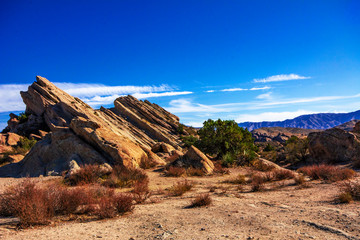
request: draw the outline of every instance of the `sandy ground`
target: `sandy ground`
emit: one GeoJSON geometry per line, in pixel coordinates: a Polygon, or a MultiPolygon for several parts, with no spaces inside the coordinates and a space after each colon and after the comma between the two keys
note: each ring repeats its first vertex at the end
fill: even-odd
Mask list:
{"type": "MultiPolygon", "coordinates": [[[[339,191],[336,183],[328,184],[317,182],[310,182],[310,188],[300,188],[289,182],[284,186],[275,190],[260,192],[240,192],[235,185],[220,183],[225,179],[232,177],[227,175],[224,176],[202,177],[192,177],[188,178],[196,183],[195,188],[181,197],[168,197],[164,195],[156,195],[152,197],[160,202],[137,205],[133,213],[127,216],[106,220],[87,222],[75,221],[58,223],[48,226],[22,230],[14,230],[16,219],[6,218],[0,218],[0,239],[7,239],[287,239],[360,239],[360,203],[338,204],[334,201],[339,191]],[[185,208],[194,197],[203,192],[209,192],[209,186],[217,186],[216,191],[210,193],[213,200],[212,205],[208,207],[189,209],[185,208]]],[[[148,171],[152,189],[165,189],[181,179],[177,178],[167,178],[160,176],[160,173],[148,171]]],[[[0,192],[6,187],[22,180],[19,179],[8,179],[0,179],[0,192]]],[[[235,176],[241,169],[231,169],[231,175],[235,176]]],[[[360,180],[359,175],[356,180],[360,180]]]]}

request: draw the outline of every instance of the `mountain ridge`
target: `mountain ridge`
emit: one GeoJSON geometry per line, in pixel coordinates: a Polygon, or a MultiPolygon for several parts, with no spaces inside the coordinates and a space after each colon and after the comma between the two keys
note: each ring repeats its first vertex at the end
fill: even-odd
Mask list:
{"type": "Polygon", "coordinates": [[[252,122],[246,122],[238,123],[239,126],[246,128],[250,131],[260,128],[265,127],[290,127],[294,128],[315,129],[327,129],[332,128],[345,123],[356,119],[360,119],[360,110],[355,111],[347,113],[323,113],[302,115],[292,119],[288,119],[283,121],[274,121],[252,122]]]}

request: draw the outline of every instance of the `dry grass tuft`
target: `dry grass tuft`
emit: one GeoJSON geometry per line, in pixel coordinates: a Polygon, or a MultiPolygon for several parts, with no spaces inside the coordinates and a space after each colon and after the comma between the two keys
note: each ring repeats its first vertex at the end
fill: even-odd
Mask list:
{"type": "Polygon", "coordinates": [[[166,177],[179,177],[183,176],[186,172],[186,170],[184,168],[171,166],[169,167],[165,170],[165,173],[164,173],[166,177]]]}
{"type": "Polygon", "coordinates": [[[298,171],[310,177],[315,180],[318,179],[327,181],[332,182],[340,181],[344,180],[348,180],[354,177],[356,173],[351,169],[346,168],[342,168],[335,166],[323,164],[319,165],[315,165],[302,167],[303,168],[298,169],[298,171]]]}
{"type": "Polygon", "coordinates": [[[338,197],[339,201],[343,203],[348,203],[354,200],[355,201],[360,201],[360,183],[358,182],[352,182],[348,181],[343,183],[340,185],[340,193],[338,197]]]}
{"type": "Polygon", "coordinates": [[[186,192],[191,190],[194,185],[191,181],[185,180],[183,181],[178,182],[172,186],[169,190],[169,195],[172,196],[181,196],[186,192]]]}
{"type": "Polygon", "coordinates": [[[245,175],[241,174],[236,175],[238,176],[222,181],[225,183],[238,184],[246,184],[246,179],[245,175]]]}
{"type": "Polygon", "coordinates": [[[207,193],[203,194],[201,194],[196,197],[196,198],[191,201],[191,204],[186,208],[194,208],[198,207],[209,206],[212,202],[212,200],[209,194],[207,193]]]}
{"type": "Polygon", "coordinates": [[[186,170],[186,175],[189,176],[205,176],[205,172],[203,170],[196,168],[191,167],[187,169],[186,170]]]}

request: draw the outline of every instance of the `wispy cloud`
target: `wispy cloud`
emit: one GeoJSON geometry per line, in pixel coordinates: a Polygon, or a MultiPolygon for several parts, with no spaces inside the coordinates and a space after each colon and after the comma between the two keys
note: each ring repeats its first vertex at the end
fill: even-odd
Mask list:
{"type": "Polygon", "coordinates": [[[295,80],[308,79],[312,77],[301,76],[296,74],[282,74],[280,75],[276,75],[260,79],[254,79],[253,82],[258,83],[259,83],[278,82],[283,81],[295,80]]]}
{"type": "MultiPolygon", "coordinates": [[[[250,91],[265,90],[271,89],[271,87],[269,86],[266,86],[262,87],[254,87],[249,89],[245,88],[231,88],[225,89],[219,90],[223,92],[228,92],[243,91],[250,91]]],[[[214,90],[211,91],[214,92],[214,90]]]]}
{"type": "MultiPolygon", "coordinates": [[[[174,91],[175,89],[165,84],[158,86],[109,86],[101,84],[73,83],[53,83],[66,92],[73,96],[78,97],[93,107],[98,107],[102,105],[111,105],[115,99],[121,96],[128,95],[129,94],[141,99],[158,97],[184,95],[191,94],[193,93],[189,91],[174,91]]],[[[0,84],[0,112],[21,111],[25,111],[25,106],[20,95],[20,91],[26,91],[29,85],[23,84],[0,84]]]]}
{"type": "Polygon", "coordinates": [[[264,99],[268,100],[272,99],[272,92],[268,92],[268,93],[261,94],[256,97],[258,99],[264,99]]]}
{"type": "Polygon", "coordinates": [[[171,92],[153,93],[136,93],[131,95],[139,99],[143,99],[157,97],[171,96],[186,95],[194,93],[190,91],[181,91],[175,92],[177,91],[173,91],[171,92]]]}
{"type": "Polygon", "coordinates": [[[215,92],[215,90],[208,90],[204,92],[210,93],[215,92]]]}

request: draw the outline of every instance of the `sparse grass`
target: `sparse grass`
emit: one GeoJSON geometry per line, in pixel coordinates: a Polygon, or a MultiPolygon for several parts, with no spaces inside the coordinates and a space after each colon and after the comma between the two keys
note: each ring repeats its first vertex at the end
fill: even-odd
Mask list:
{"type": "Polygon", "coordinates": [[[304,176],[302,175],[300,175],[294,178],[296,186],[297,185],[304,185],[306,181],[304,176]]]}
{"type": "Polygon", "coordinates": [[[214,163],[214,165],[213,174],[217,174],[221,175],[230,174],[230,171],[222,166],[220,163],[214,163]]]}
{"type": "Polygon", "coordinates": [[[270,171],[274,169],[275,167],[269,164],[266,164],[261,161],[257,160],[258,161],[254,161],[252,164],[252,168],[253,166],[256,170],[266,172],[266,171],[270,171]]]}
{"type": "Polygon", "coordinates": [[[205,176],[205,172],[203,170],[196,168],[191,167],[187,169],[186,170],[186,175],[189,176],[205,176]]]}
{"type": "Polygon", "coordinates": [[[115,194],[114,190],[97,185],[86,185],[75,187],[66,187],[60,184],[39,185],[27,179],[16,186],[7,188],[0,197],[0,216],[12,216],[20,218],[19,227],[25,227],[49,224],[54,216],[58,215],[81,214],[93,214],[101,218],[113,217],[126,212],[130,212],[133,208],[133,199],[132,195],[127,194],[115,194]]]}
{"type": "Polygon", "coordinates": [[[265,184],[266,180],[263,175],[258,174],[254,174],[251,178],[251,191],[255,192],[259,191],[263,191],[265,188],[265,184]]]}
{"type": "Polygon", "coordinates": [[[346,180],[350,179],[354,177],[356,173],[351,169],[346,168],[342,168],[335,166],[323,164],[319,165],[315,165],[302,167],[303,168],[298,169],[298,171],[308,176],[314,180],[318,179],[327,181],[332,182],[346,180]]]}
{"type": "Polygon", "coordinates": [[[183,176],[186,172],[186,170],[184,168],[171,166],[167,168],[164,173],[166,177],[179,177],[183,176]]]}
{"type": "Polygon", "coordinates": [[[186,180],[182,181],[180,181],[174,184],[169,190],[169,195],[172,196],[181,196],[186,192],[190,191],[192,188],[194,184],[190,181],[186,180]]]}
{"type": "Polygon", "coordinates": [[[84,166],[79,169],[79,170],[72,174],[67,178],[65,182],[68,184],[73,186],[80,185],[88,184],[99,183],[101,178],[103,178],[105,174],[101,167],[98,165],[84,165],[84,166]]]}
{"type": "Polygon", "coordinates": [[[246,184],[246,179],[245,175],[239,174],[237,176],[223,181],[224,183],[239,184],[246,184]]]}
{"type": "Polygon", "coordinates": [[[132,192],[133,193],[133,197],[136,203],[139,204],[143,203],[151,196],[151,192],[149,189],[149,181],[147,180],[145,181],[141,181],[137,182],[134,184],[134,188],[132,192]]]}
{"type": "Polygon", "coordinates": [[[352,182],[348,181],[343,183],[340,185],[340,193],[338,197],[339,201],[343,203],[348,203],[354,200],[355,201],[360,201],[360,183],[358,182],[352,182]]]}
{"type": "Polygon", "coordinates": [[[111,174],[101,184],[105,186],[114,188],[131,187],[133,186],[138,182],[148,181],[148,177],[144,171],[140,169],[128,169],[118,165],[113,167],[113,170],[111,174]]]}
{"type": "Polygon", "coordinates": [[[277,169],[272,171],[274,180],[277,181],[289,179],[291,179],[295,178],[295,173],[289,170],[285,169],[277,169]]]}
{"type": "Polygon", "coordinates": [[[195,199],[192,200],[190,204],[187,208],[194,208],[198,207],[209,206],[212,202],[212,200],[209,194],[207,193],[206,193],[198,195],[195,199]]]}

